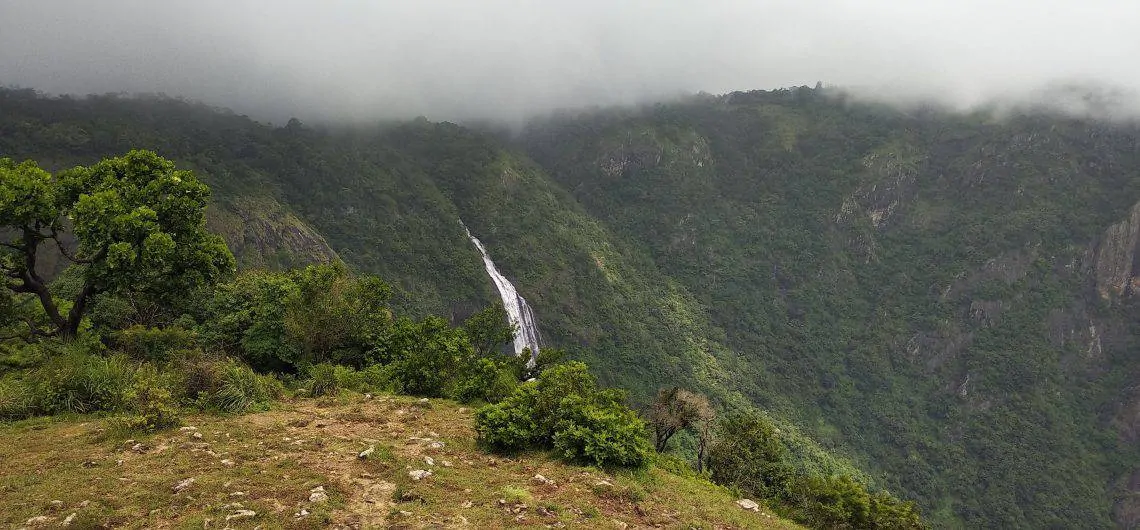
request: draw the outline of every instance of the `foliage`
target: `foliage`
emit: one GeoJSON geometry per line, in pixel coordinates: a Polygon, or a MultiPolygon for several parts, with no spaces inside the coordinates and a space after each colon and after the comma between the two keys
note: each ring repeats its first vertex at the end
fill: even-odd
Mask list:
{"type": "Polygon", "coordinates": [[[177,326],[172,326],[164,328],[152,328],[136,325],[114,333],[112,341],[115,348],[134,359],[156,361],[164,361],[169,360],[171,353],[180,350],[186,350],[194,348],[197,342],[197,336],[193,331],[177,326]]]}
{"type": "Polygon", "coordinates": [[[369,352],[387,335],[392,315],[387,306],[390,290],[384,282],[372,276],[352,276],[342,264],[308,266],[303,269],[284,272],[253,271],[242,274],[232,282],[218,286],[209,302],[203,332],[210,344],[237,355],[259,370],[268,371],[296,372],[306,365],[325,362],[334,362],[360,367],[367,363],[369,352]]]}
{"type": "Polygon", "coordinates": [[[641,467],[648,463],[652,451],[643,421],[622,403],[623,395],[619,392],[599,389],[583,363],[572,362],[548,368],[535,382],[524,383],[502,402],[481,407],[476,416],[476,429],[482,442],[493,449],[501,451],[515,451],[532,448],[553,448],[564,458],[605,467],[641,467]]]}
{"type": "Polygon", "coordinates": [[[330,364],[324,363],[309,366],[308,373],[309,377],[308,388],[309,394],[314,397],[329,395],[334,395],[340,390],[340,381],[338,380],[336,367],[330,364]]]}
{"type": "Polygon", "coordinates": [[[475,313],[466,319],[462,326],[477,354],[484,356],[489,356],[500,352],[503,346],[513,341],[516,331],[515,326],[509,323],[508,316],[501,301],[497,301],[482,310],[475,313]]]}
{"type": "Polygon", "coordinates": [[[0,268],[8,279],[5,285],[11,296],[35,296],[47,320],[45,328],[28,319],[28,337],[57,334],[74,338],[92,298],[102,293],[129,293],[170,310],[170,319],[180,315],[189,294],[210,285],[233,271],[234,259],[221,239],[205,230],[204,210],[210,189],[187,171],[176,170],[174,164],[149,151],[132,150],[122,157],[110,158],[88,167],[79,166],[53,177],[30,161],[18,165],[9,159],[0,159],[0,224],[12,235],[4,244],[0,268]],[[80,286],[70,298],[61,301],[50,289],[40,254],[47,243],[55,246],[59,254],[80,267],[80,286]],[[64,238],[66,233],[74,237],[74,245],[64,238]]]}
{"type": "Polygon", "coordinates": [[[755,496],[766,498],[775,498],[794,471],[785,459],[786,451],[778,439],[778,430],[772,423],[757,414],[740,413],[724,419],[720,422],[716,440],[710,448],[708,463],[714,481],[720,484],[730,485],[755,496]]]}
{"type": "Polygon", "coordinates": [[[589,396],[570,396],[563,400],[562,405],[565,409],[555,427],[553,438],[553,447],[562,457],[570,461],[583,462],[604,467],[643,467],[649,462],[653,451],[646,434],[645,424],[635,412],[625,407],[611,403],[598,403],[589,396]]]}
{"type": "Polygon", "coordinates": [[[458,383],[454,395],[455,399],[464,403],[482,402],[487,403],[495,403],[501,401],[513,393],[519,383],[512,363],[502,358],[479,357],[473,360],[458,383]]]}
{"type": "Polygon", "coordinates": [[[428,317],[418,322],[413,322],[408,319],[399,319],[388,339],[376,352],[379,358],[387,361],[392,383],[399,392],[414,395],[437,397],[451,395],[457,385],[461,368],[475,355],[462,329],[450,327],[445,319],[437,317],[428,317]]]}
{"type": "Polygon", "coordinates": [[[133,384],[124,394],[124,400],[131,413],[120,418],[120,425],[128,430],[153,431],[174,427],[180,424],[179,412],[169,389],[159,381],[157,373],[145,373],[137,376],[133,384]]]}

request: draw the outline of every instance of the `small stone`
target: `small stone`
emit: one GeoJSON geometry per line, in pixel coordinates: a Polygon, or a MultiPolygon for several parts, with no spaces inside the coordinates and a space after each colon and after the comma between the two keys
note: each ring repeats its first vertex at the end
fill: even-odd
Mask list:
{"type": "Polygon", "coordinates": [[[462,509],[463,508],[472,508],[473,506],[473,502],[469,500],[461,504],[462,509]]]}
{"type": "Polygon", "coordinates": [[[434,466],[435,464],[434,460],[433,458],[429,456],[424,456],[424,461],[427,466],[434,466]]]}
{"type": "Polygon", "coordinates": [[[409,517],[413,515],[412,512],[402,510],[398,512],[400,515],[405,517],[409,517]]]}
{"type": "Polygon", "coordinates": [[[547,478],[540,474],[536,474],[531,480],[533,483],[541,485],[551,485],[555,482],[547,478]]]}
{"type": "Polygon", "coordinates": [[[257,515],[255,511],[242,509],[237,511],[230,515],[227,515],[225,519],[227,522],[234,519],[247,518],[251,518],[257,515]]]}
{"type": "Polygon", "coordinates": [[[442,442],[436,441],[429,444],[429,447],[433,449],[440,449],[444,447],[446,443],[442,442]]]}
{"type": "Polygon", "coordinates": [[[556,515],[543,506],[539,506],[535,512],[544,517],[553,517],[556,515]]]}
{"type": "Polygon", "coordinates": [[[184,426],[180,428],[181,433],[182,432],[186,432],[195,431],[198,429],[196,427],[190,426],[184,426]]]}
{"type": "Polygon", "coordinates": [[[441,464],[443,467],[447,467],[449,468],[453,466],[452,462],[448,460],[443,460],[442,459],[441,464]]]}
{"type": "Polygon", "coordinates": [[[426,404],[430,403],[430,400],[427,398],[422,398],[418,400],[419,403],[426,404]]]}
{"type": "Polygon", "coordinates": [[[234,467],[235,465],[234,461],[230,459],[224,459],[219,462],[224,466],[227,467],[234,467]]]}
{"type": "Polygon", "coordinates": [[[51,517],[41,515],[27,519],[25,523],[26,526],[35,526],[46,525],[51,521],[51,517]]]}
{"type": "Polygon", "coordinates": [[[757,512],[759,511],[759,504],[753,500],[747,499],[740,499],[735,503],[742,508],[742,509],[757,512]]]}
{"type": "Polygon", "coordinates": [[[318,486],[310,490],[309,502],[318,503],[328,502],[328,496],[325,491],[323,486],[318,486]]]}
{"type": "Polygon", "coordinates": [[[371,399],[373,398],[372,394],[368,393],[365,393],[364,396],[365,399],[371,399]]]}
{"type": "Polygon", "coordinates": [[[74,512],[69,515],[61,522],[61,526],[69,526],[73,523],[77,516],[78,513],[74,512]]]}
{"type": "Polygon", "coordinates": [[[414,480],[418,481],[426,478],[432,476],[432,472],[428,470],[413,470],[408,473],[410,477],[414,480]]]}
{"type": "Polygon", "coordinates": [[[234,502],[223,506],[221,510],[241,509],[245,509],[243,504],[238,502],[234,502]]]}
{"type": "Polygon", "coordinates": [[[196,439],[200,439],[204,437],[203,436],[201,432],[194,432],[192,436],[192,437],[196,439]]]}
{"type": "Polygon", "coordinates": [[[297,517],[304,517],[310,514],[310,513],[307,509],[303,508],[298,512],[294,514],[297,517]]]}
{"type": "Polygon", "coordinates": [[[593,485],[596,487],[613,487],[612,483],[606,480],[602,480],[597,482],[593,485]]]}
{"type": "Polygon", "coordinates": [[[184,490],[193,484],[197,480],[192,477],[181,481],[172,488],[174,493],[178,493],[184,490]]]}
{"type": "Polygon", "coordinates": [[[135,443],[130,449],[138,453],[143,453],[145,450],[143,444],[139,443],[135,443]]]}
{"type": "Polygon", "coordinates": [[[375,445],[367,447],[367,449],[359,453],[358,456],[359,459],[366,459],[375,452],[375,445]]]}
{"type": "Polygon", "coordinates": [[[231,492],[230,495],[232,497],[239,497],[244,496],[247,494],[246,493],[241,491],[231,492]]]}

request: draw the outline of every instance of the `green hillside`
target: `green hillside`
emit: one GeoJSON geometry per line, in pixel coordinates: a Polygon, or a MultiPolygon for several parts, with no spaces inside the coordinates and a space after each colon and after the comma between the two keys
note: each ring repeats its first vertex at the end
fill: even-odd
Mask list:
{"type": "MultiPolygon", "coordinates": [[[[338,257],[356,270],[380,275],[396,288],[396,304],[413,315],[444,314],[457,323],[496,297],[477,254],[457,223],[462,218],[535,309],[545,340],[586,361],[604,383],[628,388],[643,403],[660,387],[675,384],[702,390],[726,408],[756,405],[867,471],[878,485],[918,502],[937,527],[1128,527],[1140,521],[1130,474],[1140,468],[1137,378],[1132,270],[1140,224],[1140,153],[1136,128],[1029,112],[998,118],[987,112],[963,115],[922,108],[906,112],[837,99],[807,88],[690,99],[674,104],[563,115],[533,123],[512,137],[423,120],[349,130],[263,125],[225,111],[165,98],[46,99],[28,91],[0,91],[0,157],[32,158],[53,169],[88,163],[135,148],[153,149],[199,174],[215,190],[210,222],[247,267],[285,267],[338,257]]],[[[804,438],[802,452],[818,455],[822,449],[804,438]]]]}

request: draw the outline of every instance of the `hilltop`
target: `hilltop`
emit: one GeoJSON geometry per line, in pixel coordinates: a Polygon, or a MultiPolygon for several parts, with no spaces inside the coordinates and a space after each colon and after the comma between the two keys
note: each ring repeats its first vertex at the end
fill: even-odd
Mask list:
{"type": "Polygon", "coordinates": [[[376,528],[459,528],[526,527],[622,528],[800,528],[766,510],[746,511],[735,503],[740,498],[678,467],[677,474],[657,466],[647,471],[610,474],[602,470],[568,465],[541,452],[508,457],[492,455],[477,448],[472,427],[472,410],[447,400],[347,393],[332,398],[283,400],[264,412],[225,416],[198,414],[185,417],[183,427],[144,436],[117,431],[110,420],[94,416],[41,418],[0,425],[0,495],[5,499],[0,525],[16,528],[40,516],[43,526],[57,526],[74,513],[72,527],[181,528],[376,528]],[[413,481],[408,472],[430,470],[431,476],[413,481]],[[371,448],[368,458],[358,456],[371,448]]]}

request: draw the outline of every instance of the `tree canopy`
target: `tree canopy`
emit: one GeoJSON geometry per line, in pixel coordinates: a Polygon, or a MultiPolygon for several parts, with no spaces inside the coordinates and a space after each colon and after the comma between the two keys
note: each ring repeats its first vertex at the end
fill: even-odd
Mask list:
{"type": "Polygon", "coordinates": [[[0,271],[5,276],[6,308],[16,305],[11,297],[36,299],[43,314],[28,310],[19,315],[25,328],[21,333],[30,340],[45,336],[74,337],[93,299],[101,295],[126,296],[134,304],[161,308],[173,319],[197,290],[233,273],[235,260],[222,239],[206,230],[204,210],[211,192],[189,171],[175,169],[174,163],[150,151],[134,150],[125,155],[51,175],[30,161],[20,163],[0,158],[0,227],[3,231],[0,271]],[[50,285],[52,257],[59,257],[71,265],[75,288],[68,293],[54,292],[50,285]]]}

